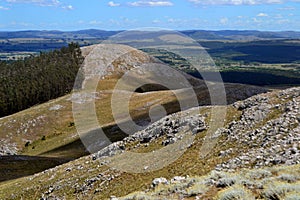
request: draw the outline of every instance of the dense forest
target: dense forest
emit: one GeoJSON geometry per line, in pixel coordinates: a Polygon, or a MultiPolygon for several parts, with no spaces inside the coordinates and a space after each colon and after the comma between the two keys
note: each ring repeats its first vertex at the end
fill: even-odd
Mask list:
{"type": "Polygon", "coordinates": [[[73,87],[77,73],[83,61],[80,49],[78,43],[71,43],[66,47],[62,47],[61,49],[48,52],[41,52],[39,56],[27,58],[28,59],[9,62],[0,62],[0,117],[8,115],[25,109],[37,104],[39,104],[66,94],[70,92],[73,88],[73,87]]]}

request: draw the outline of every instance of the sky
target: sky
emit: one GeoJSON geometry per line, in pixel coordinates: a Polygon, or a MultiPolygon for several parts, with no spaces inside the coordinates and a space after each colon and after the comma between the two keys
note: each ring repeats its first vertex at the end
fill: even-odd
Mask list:
{"type": "Polygon", "coordinates": [[[58,30],[67,31],[87,29],[118,30],[128,30],[149,27],[156,27],[175,30],[189,30],[193,29],[210,30],[252,30],[275,31],[300,31],[300,0],[111,0],[39,0],[0,0],[0,31],[35,30],[58,30]]]}

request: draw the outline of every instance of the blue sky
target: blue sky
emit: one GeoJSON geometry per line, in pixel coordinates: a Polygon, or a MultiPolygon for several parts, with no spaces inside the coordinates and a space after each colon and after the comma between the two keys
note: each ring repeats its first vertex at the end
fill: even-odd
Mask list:
{"type": "Polygon", "coordinates": [[[11,30],[76,30],[93,28],[107,30],[118,30],[133,29],[147,27],[156,27],[180,30],[194,29],[215,30],[233,29],[244,30],[295,30],[300,31],[300,0],[114,0],[112,1],[100,0],[0,0],[0,31],[11,30]]]}

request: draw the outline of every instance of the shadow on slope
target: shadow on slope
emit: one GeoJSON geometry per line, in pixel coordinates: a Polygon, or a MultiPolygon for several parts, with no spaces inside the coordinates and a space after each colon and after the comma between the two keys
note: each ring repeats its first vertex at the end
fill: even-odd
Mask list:
{"type": "Polygon", "coordinates": [[[0,156],[0,182],[14,179],[31,175],[62,164],[67,162],[71,160],[70,159],[62,158],[56,158],[37,156],[26,156],[12,155],[10,156],[0,156]]]}

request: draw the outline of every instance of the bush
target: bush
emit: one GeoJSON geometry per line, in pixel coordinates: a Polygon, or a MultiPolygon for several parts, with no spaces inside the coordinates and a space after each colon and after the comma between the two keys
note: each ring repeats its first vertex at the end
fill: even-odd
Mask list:
{"type": "Polygon", "coordinates": [[[216,199],[219,200],[255,200],[255,198],[253,194],[248,190],[244,188],[245,187],[238,185],[236,185],[234,186],[223,190],[218,193],[216,199]]]}
{"type": "Polygon", "coordinates": [[[292,183],[279,182],[275,182],[267,185],[265,191],[264,189],[263,194],[266,199],[273,200],[279,200],[284,198],[286,194],[290,193],[291,192],[296,192],[300,191],[300,182],[292,183]]]}
{"type": "Polygon", "coordinates": [[[221,178],[221,179],[217,181],[216,186],[216,187],[223,188],[234,185],[236,183],[237,179],[236,177],[226,176],[228,177],[221,178]]]}
{"type": "Polygon", "coordinates": [[[140,192],[137,192],[133,193],[121,198],[117,198],[120,200],[153,200],[156,199],[150,196],[145,194],[146,193],[140,192]]]}
{"type": "Polygon", "coordinates": [[[250,179],[261,179],[266,178],[272,176],[272,173],[270,171],[263,169],[254,169],[256,170],[252,170],[246,175],[249,176],[250,179]]]}
{"type": "Polygon", "coordinates": [[[300,192],[290,192],[292,193],[288,193],[285,197],[284,199],[287,200],[300,200],[300,192]]]}
{"type": "Polygon", "coordinates": [[[27,147],[31,144],[30,143],[28,140],[25,145],[25,147],[27,147]]]}
{"type": "Polygon", "coordinates": [[[196,183],[192,186],[187,189],[186,190],[185,195],[190,196],[188,197],[195,196],[201,194],[205,194],[208,190],[208,186],[205,185],[205,184],[197,182],[198,183],[196,183]]]}
{"type": "Polygon", "coordinates": [[[281,174],[278,178],[283,181],[290,182],[288,183],[296,182],[298,179],[297,175],[287,174],[281,174]]]}

